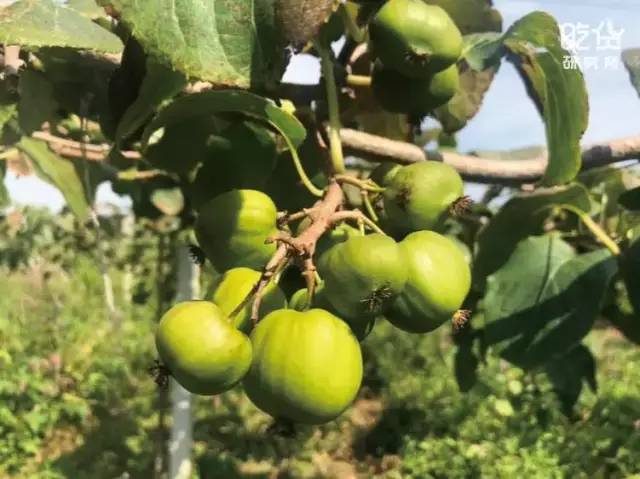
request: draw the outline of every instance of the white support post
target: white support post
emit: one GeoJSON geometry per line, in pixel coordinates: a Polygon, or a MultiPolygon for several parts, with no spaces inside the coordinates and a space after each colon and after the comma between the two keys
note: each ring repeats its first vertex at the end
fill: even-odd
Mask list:
{"type": "MultiPolygon", "coordinates": [[[[168,448],[169,464],[169,479],[187,479],[191,477],[192,471],[191,455],[192,445],[192,430],[191,395],[171,378],[170,383],[170,396],[172,419],[172,423],[168,448]]],[[[177,268],[177,287],[176,302],[199,298],[200,294],[199,281],[199,267],[192,260],[187,246],[179,245],[176,252],[177,268]]]]}

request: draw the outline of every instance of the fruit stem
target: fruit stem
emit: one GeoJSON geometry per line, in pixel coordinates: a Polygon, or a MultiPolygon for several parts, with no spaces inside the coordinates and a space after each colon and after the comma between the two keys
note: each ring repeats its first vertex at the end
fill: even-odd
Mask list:
{"type": "Polygon", "coordinates": [[[354,16],[347,8],[344,3],[339,6],[338,13],[343,21],[344,26],[348,33],[357,43],[363,43],[366,39],[366,35],[364,29],[358,25],[354,16]]]}
{"type": "Polygon", "coordinates": [[[353,220],[358,221],[363,223],[375,232],[380,234],[387,235],[378,225],[359,210],[351,210],[349,211],[340,211],[336,212],[332,215],[330,219],[332,224],[336,224],[343,221],[349,220],[353,220]]]}
{"type": "Polygon", "coordinates": [[[338,174],[334,176],[338,183],[344,183],[353,185],[364,191],[372,192],[377,193],[382,193],[385,189],[377,185],[371,180],[362,180],[358,178],[344,174],[338,174]]]}
{"type": "Polygon", "coordinates": [[[372,81],[370,76],[360,75],[355,75],[351,74],[346,76],[346,85],[354,87],[367,87],[371,86],[372,81]]]}
{"type": "Polygon", "coordinates": [[[296,148],[289,138],[277,125],[273,125],[284,139],[288,147],[298,175],[302,183],[308,190],[311,194],[317,197],[322,197],[324,194],[322,190],[316,187],[306,173],[302,164],[296,148]]]}
{"type": "Polygon", "coordinates": [[[368,214],[374,222],[378,223],[379,219],[379,218],[374,209],[370,199],[369,194],[368,192],[363,190],[361,193],[363,203],[368,214]]]}
{"type": "Polygon", "coordinates": [[[330,147],[332,167],[333,173],[338,174],[344,173],[346,170],[340,134],[341,125],[338,94],[335,79],[333,61],[333,53],[330,46],[325,46],[319,38],[315,43],[316,49],[320,55],[322,72],[326,89],[327,102],[329,118],[328,135],[330,147]]]}
{"type": "Polygon", "coordinates": [[[560,208],[571,212],[577,215],[583,223],[590,231],[614,256],[618,256],[621,252],[620,248],[609,236],[606,231],[591,218],[589,214],[571,205],[561,205],[560,208]]]}

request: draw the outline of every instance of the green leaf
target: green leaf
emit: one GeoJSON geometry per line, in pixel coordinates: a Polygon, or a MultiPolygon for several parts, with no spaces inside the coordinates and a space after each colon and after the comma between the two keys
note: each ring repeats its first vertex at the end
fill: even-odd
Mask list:
{"type": "Polygon", "coordinates": [[[457,91],[451,100],[434,111],[434,115],[441,124],[444,132],[451,134],[457,132],[466,126],[467,122],[477,114],[481,106],[484,96],[490,87],[497,70],[494,68],[490,68],[484,71],[476,71],[470,68],[465,62],[460,64],[460,83],[457,91]]]}
{"type": "Polygon", "coordinates": [[[595,360],[590,350],[584,345],[580,344],[565,355],[552,361],[546,366],[545,371],[553,386],[554,390],[563,407],[565,414],[569,415],[578,399],[582,390],[583,384],[585,381],[594,393],[597,391],[596,368],[595,360]]]}
{"type": "Polygon", "coordinates": [[[274,1],[268,0],[210,0],[205,2],[198,0],[160,0],[153,2],[133,0],[103,0],[102,3],[108,3],[118,11],[122,20],[128,24],[137,40],[142,44],[147,52],[189,77],[194,77],[221,86],[243,88],[268,86],[279,80],[284,68],[283,49],[285,45],[276,26],[274,1]]]}
{"type": "Polygon", "coordinates": [[[20,127],[27,135],[39,129],[45,121],[51,120],[54,116],[58,105],[54,97],[53,87],[44,74],[38,71],[27,69],[20,76],[19,90],[20,94],[20,98],[18,106],[19,122],[20,127]]]}
{"type": "Polygon", "coordinates": [[[0,7],[0,43],[35,48],[51,46],[70,47],[79,49],[111,53],[117,53],[121,51],[122,45],[118,37],[94,23],[76,10],[55,4],[50,0],[20,0],[7,7],[0,7]]]}
{"type": "Polygon", "coordinates": [[[504,46],[515,55],[514,61],[522,74],[530,94],[534,99],[544,119],[546,131],[549,161],[542,182],[546,187],[566,183],[575,178],[581,167],[581,157],[580,140],[588,125],[588,100],[585,82],[581,70],[565,68],[565,60],[571,54],[562,48],[560,31],[556,20],[547,13],[534,12],[516,22],[504,36],[504,46]]]}
{"type": "Polygon", "coordinates": [[[187,84],[187,80],[184,75],[152,59],[147,59],[144,79],[138,91],[137,98],[127,109],[118,124],[115,136],[117,141],[126,140],[144,126],[161,105],[181,92],[187,84]]]}
{"type": "Polygon", "coordinates": [[[640,211],[640,187],[636,187],[623,193],[619,197],[619,203],[627,210],[636,212],[640,211]]]}
{"type": "Polygon", "coordinates": [[[235,90],[226,90],[224,91],[207,91],[190,95],[177,99],[160,111],[147,127],[143,136],[143,143],[147,144],[154,133],[161,129],[193,117],[223,113],[240,113],[261,121],[266,122],[291,141],[294,146],[298,147],[303,141],[306,135],[305,128],[296,117],[276,105],[272,100],[247,92],[235,90]]]}
{"type": "Polygon", "coordinates": [[[484,339],[486,344],[494,347],[502,357],[524,369],[536,367],[567,353],[589,333],[598,315],[609,283],[618,270],[616,260],[609,251],[604,249],[577,256],[570,246],[554,234],[542,237],[532,237],[520,242],[507,264],[489,278],[485,303],[485,324],[484,339]]]}
{"type": "Polygon", "coordinates": [[[31,158],[34,167],[38,175],[44,180],[57,187],[62,193],[66,200],[69,207],[78,218],[82,221],[86,220],[89,216],[90,212],[90,207],[87,201],[87,196],[82,181],[74,167],[73,163],[58,156],[51,151],[45,142],[26,137],[23,137],[17,145],[19,149],[31,158]]]}
{"type": "Polygon", "coordinates": [[[630,79],[632,84],[636,90],[636,91],[640,96],[640,48],[633,49],[629,49],[622,52],[622,57],[623,62],[629,73],[630,79]]]}
{"type": "Polygon", "coordinates": [[[446,10],[464,35],[481,32],[491,31],[500,32],[502,29],[502,17],[499,11],[492,7],[492,1],[482,0],[427,0],[427,3],[437,5],[446,10]]]}
{"type": "Polygon", "coordinates": [[[463,57],[472,69],[479,71],[498,66],[504,54],[503,35],[496,32],[487,32],[468,35],[464,37],[464,42],[463,57]]]}
{"type": "Polygon", "coordinates": [[[543,233],[543,224],[548,217],[552,208],[562,205],[571,205],[586,212],[591,211],[591,203],[588,191],[582,185],[574,184],[569,186],[544,189],[539,189],[532,193],[516,195],[504,205],[481,232],[478,237],[477,254],[474,264],[474,280],[481,286],[486,277],[496,271],[506,262],[518,243],[525,238],[529,236],[543,233]]]}

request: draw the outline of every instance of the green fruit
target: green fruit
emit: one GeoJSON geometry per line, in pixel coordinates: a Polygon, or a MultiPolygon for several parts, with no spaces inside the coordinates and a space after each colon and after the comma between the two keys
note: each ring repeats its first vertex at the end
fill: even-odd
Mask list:
{"type": "MultiPolygon", "coordinates": [[[[300,289],[293,294],[289,301],[289,308],[298,311],[305,311],[312,308],[322,309],[332,313],[336,314],[333,307],[327,299],[324,290],[324,282],[317,285],[313,300],[311,305],[308,304],[308,292],[306,288],[300,289]]],[[[368,317],[357,319],[342,318],[349,326],[358,340],[363,341],[370,334],[374,327],[376,318],[368,317]]]]}
{"type": "Polygon", "coordinates": [[[207,201],[221,193],[235,189],[252,189],[262,191],[274,170],[277,160],[276,143],[274,138],[267,128],[248,121],[233,123],[222,131],[218,140],[208,145],[207,157],[198,170],[194,180],[188,187],[188,195],[194,208],[198,208],[207,201]]]}
{"type": "Polygon", "coordinates": [[[371,48],[374,53],[386,67],[393,69],[406,76],[417,78],[421,78],[442,70],[457,62],[462,52],[463,40],[460,31],[445,10],[438,6],[428,5],[422,0],[389,0],[378,11],[369,26],[371,48]]]}
{"type": "Polygon", "coordinates": [[[363,369],[361,350],[358,342],[347,325],[337,317],[322,309],[313,309],[306,312],[287,310],[274,311],[259,322],[251,336],[254,354],[250,370],[243,382],[246,394],[257,407],[276,418],[286,419],[301,423],[320,424],[333,420],[347,408],[356,396],[362,379],[363,369]]]}
{"type": "Polygon", "coordinates": [[[372,74],[372,89],[374,96],[382,108],[390,112],[411,114],[419,116],[424,116],[448,102],[455,94],[459,86],[459,72],[455,64],[441,71],[421,79],[415,79],[407,77],[389,68],[377,64],[374,68],[372,74]]]}
{"type": "Polygon", "coordinates": [[[385,187],[400,170],[402,167],[401,165],[392,163],[382,163],[373,169],[369,177],[370,179],[380,186],[385,187]]]}
{"type": "Polygon", "coordinates": [[[439,228],[447,217],[453,204],[462,197],[464,192],[463,182],[459,174],[450,166],[440,162],[430,161],[425,161],[403,167],[393,178],[386,188],[384,195],[384,207],[389,221],[397,228],[407,232],[439,228]]]}
{"type": "Polygon", "coordinates": [[[262,269],[276,250],[275,244],[265,244],[266,239],[278,233],[276,225],[277,215],[276,207],[266,194],[253,190],[232,190],[216,197],[206,203],[201,207],[195,227],[196,236],[201,247],[215,268],[220,272],[236,267],[242,266],[254,269],[262,269]]]}
{"type": "MultiPolygon", "coordinates": [[[[212,292],[208,299],[220,307],[224,314],[228,316],[244,301],[261,278],[260,272],[248,268],[241,267],[231,269],[216,279],[212,286],[212,292]]],[[[286,307],[286,298],[276,283],[270,282],[264,291],[261,303],[260,314],[264,316],[272,311],[286,307]]],[[[253,323],[251,319],[251,310],[252,304],[250,300],[236,316],[230,319],[235,327],[247,334],[253,329],[253,323]]]]}
{"type": "Polygon", "coordinates": [[[186,389],[194,394],[209,395],[222,393],[237,384],[246,374],[251,364],[252,347],[248,337],[233,327],[219,307],[212,303],[204,301],[186,301],[173,306],[162,318],[157,329],[155,341],[161,361],[169,370],[174,379],[186,389]]]}
{"type": "Polygon", "coordinates": [[[354,236],[334,246],[317,259],[317,268],[325,284],[325,293],[328,300],[338,313],[342,316],[363,321],[382,314],[403,288],[407,278],[407,274],[399,246],[392,238],[381,234],[373,234],[365,236],[354,236]]]}
{"type": "Polygon", "coordinates": [[[455,236],[451,235],[445,235],[453,244],[455,244],[463,255],[467,264],[471,265],[473,257],[471,250],[468,245],[459,239],[455,236]]]}
{"type": "Polygon", "coordinates": [[[408,271],[408,280],[405,287],[386,314],[386,318],[395,326],[405,331],[416,333],[424,333],[434,330],[446,321],[451,319],[461,307],[470,289],[471,275],[469,267],[461,251],[452,241],[437,233],[429,231],[420,231],[408,235],[400,244],[408,271]]]}

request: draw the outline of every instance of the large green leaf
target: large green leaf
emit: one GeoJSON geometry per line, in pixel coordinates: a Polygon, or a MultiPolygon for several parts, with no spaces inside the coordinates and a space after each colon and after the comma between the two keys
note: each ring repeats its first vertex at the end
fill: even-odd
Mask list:
{"type": "Polygon", "coordinates": [[[0,43],[28,47],[43,47],[50,46],[71,47],[80,49],[112,53],[118,53],[122,48],[122,44],[117,36],[94,23],[76,10],[59,5],[50,0],[19,0],[9,6],[0,8],[0,43]]]}
{"type": "Polygon", "coordinates": [[[26,137],[23,137],[17,145],[19,149],[31,158],[34,167],[38,175],[44,180],[50,183],[59,189],[65,198],[69,207],[78,218],[82,221],[86,220],[90,213],[90,209],[83,183],[76,170],[73,163],[58,156],[50,150],[45,142],[26,137]]]}
{"type": "Polygon", "coordinates": [[[622,56],[623,62],[629,73],[630,79],[634,87],[640,96],[640,48],[635,48],[623,51],[622,56]]]}
{"type": "Polygon", "coordinates": [[[477,254],[474,264],[474,280],[481,286],[486,277],[496,271],[506,262],[516,246],[521,240],[529,236],[543,233],[543,223],[548,216],[551,208],[561,205],[571,205],[588,213],[591,208],[589,193],[582,185],[574,184],[570,186],[536,190],[535,193],[516,195],[504,205],[481,232],[478,238],[478,245],[477,254]]]}
{"type": "Polygon", "coordinates": [[[523,368],[536,367],[567,353],[581,341],[591,329],[600,309],[610,281],[617,272],[617,262],[611,253],[604,249],[577,256],[570,246],[554,234],[541,237],[532,237],[520,242],[507,263],[489,279],[484,304],[486,321],[484,335],[485,343],[494,347],[502,357],[523,368]]]}
{"type": "Polygon", "coordinates": [[[186,76],[150,58],[146,61],[146,72],[136,99],[127,109],[118,124],[115,136],[117,141],[125,140],[142,128],[155,112],[166,101],[172,98],[185,88],[187,81],[186,76]]]}
{"type": "Polygon", "coordinates": [[[118,11],[122,20],[130,26],[134,35],[148,52],[190,77],[194,77],[221,86],[242,88],[263,87],[280,79],[284,64],[284,42],[276,26],[274,1],[268,0],[160,0],[156,1],[120,0],[103,0],[118,11]]]}
{"type": "Polygon", "coordinates": [[[541,182],[547,186],[562,184],[573,180],[581,169],[581,155],[580,140],[588,125],[588,99],[584,77],[579,69],[566,68],[565,60],[571,54],[562,48],[560,30],[556,21],[551,15],[541,12],[533,12],[515,23],[504,36],[504,45],[514,55],[512,58],[522,74],[531,95],[539,108],[545,123],[548,151],[548,166],[541,182]]]}
{"type": "Polygon", "coordinates": [[[240,113],[261,121],[266,122],[284,136],[296,147],[302,143],[306,135],[306,131],[304,127],[296,117],[279,107],[271,100],[248,92],[235,90],[224,90],[222,91],[207,91],[182,97],[176,100],[160,111],[147,127],[143,136],[143,142],[147,144],[153,134],[163,128],[194,117],[222,113],[240,113]]]}

